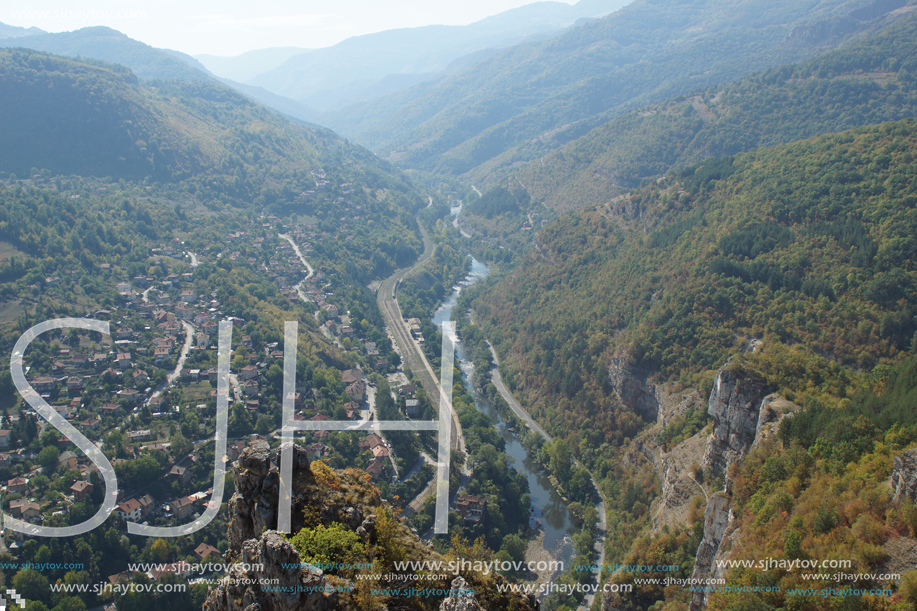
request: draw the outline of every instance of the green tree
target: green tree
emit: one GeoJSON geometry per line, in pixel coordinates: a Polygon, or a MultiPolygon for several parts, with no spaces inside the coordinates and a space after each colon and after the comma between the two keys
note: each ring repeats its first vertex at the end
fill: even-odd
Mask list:
{"type": "Polygon", "coordinates": [[[57,466],[57,462],[60,455],[60,452],[56,446],[46,446],[39,452],[38,459],[39,464],[46,470],[52,470],[57,466]]]}
{"type": "Polygon", "coordinates": [[[50,587],[48,579],[35,569],[30,568],[19,570],[13,580],[13,587],[19,595],[27,599],[47,603],[49,602],[50,587]]]}

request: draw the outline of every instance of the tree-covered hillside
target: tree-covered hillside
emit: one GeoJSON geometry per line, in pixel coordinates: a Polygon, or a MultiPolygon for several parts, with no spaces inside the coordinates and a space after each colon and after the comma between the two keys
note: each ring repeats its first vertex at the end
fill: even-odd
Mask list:
{"type": "Polygon", "coordinates": [[[566,215],[540,233],[537,248],[511,275],[481,291],[473,306],[488,336],[494,339],[512,385],[531,403],[533,412],[556,433],[579,436],[599,429],[608,440],[631,437],[642,424],[611,399],[607,372],[613,357],[622,355],[684,383],[705,388],[711,372],[751,338],[793,345],[854,368],[869,368],[913,349],[917,327],[917,238],[917,186],[913,153],[917,138],[917,122],[908,120],[704,162],[605,205],[566,215]]]}
{"type": "Polygon", "coordinates": [[[672,168],[682,168],[711,156],[729,155],[755,148],[917,115],[917,15],[909,15],[875,35],[800,64],[784,66],[752,75],[732,84],[718,86],[624,114],[516,172],[517,178],[527,187],[532,197],[560,210],[604,203],[650,177],[662,175],[672,168]]]}
{"type": "Polygon", "coordinates": [[[363,149],[350,145],[326,129],[299,127],[230,89],[217,83],[168,80],[144,83],[123,66],[84,59],[70,59],[24,49],[0,50],[0,101],[5,119],[0,126],[0,171],[26,177],[34,167],[56,173],[167,181],[209,176],[207,189],[230,198],[258,202],[259,194],[272,201],[282,196],[291,201],[303,191],[314,187],[315,180],[310,172],[336,160],[356,179],[374,188],[392,185],[404,192],[411,191],[398,171],[363,149]],[[281,184],[285,178],[294,179],[283,196],[281,184]],[[269,174],[278,181],[264,180],[269,174]]]}

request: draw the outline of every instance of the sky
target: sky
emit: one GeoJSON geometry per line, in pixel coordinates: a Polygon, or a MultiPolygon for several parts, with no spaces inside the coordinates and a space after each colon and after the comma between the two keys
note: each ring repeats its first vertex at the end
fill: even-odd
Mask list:
{"type": "Polygon", "coordinates": [[[535,0],[339,0],[318,2],[314,0],[85,0],[4,0],[0,9],[0,22],[21,27],[35,26],[50,32],[69,31],[96,25],[108,26],[152,46],[173,49],[190,54],[235,55],[254,49],[289,46],[308,48],[319,48],[332,45],[348,37],[396,28],[436,24],[465,25],[503,11],[530,3],[535,0]]]}

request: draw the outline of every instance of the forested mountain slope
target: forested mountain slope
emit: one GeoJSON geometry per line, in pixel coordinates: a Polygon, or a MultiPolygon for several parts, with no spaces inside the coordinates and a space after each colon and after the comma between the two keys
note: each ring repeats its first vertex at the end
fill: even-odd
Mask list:
{"type": "Polygon", "coordinates": [[[578,437],[600,431],[607,442],[631,437],[643,425],[617,403],[609,391],[608,371],[615,357],[622,357],[684,384],[708,391],[711,372],[753,338],[791,345],[854,368],[868,368],[913,349],[917,309],[917,179],[914,162],[917,122],[906,120],[704,162],[603,205],[568,214],[540,233],[536,249],[510,275],[480,291],[473,307],[488,337],[494,338],[508,377],[549,431],[578,437]]]}
{"type": "Polygon", "coordinates": [[[623,110],[731,80],[768,67],[801,60],[839,44],[855,33],[875,28],[900,15],[904,0],[826,2],[813,5],[786,1],[777,2],[708,0],[689,4],[640,0],[614,13],[546,42],[516,46],[486,59],[455,76],[430,84],[422,84],[388,98],[323,115],[318,121],[370,147],[402,167],[476,178],[478,167],[521,143],[533,143],[523,154],[502,161],[504,167],[534,158],[550,149],[536,144],[549,136],[553,147],[576,138],[623,110]]]}
{"type": "MultiPolygon", "coordinates": [[[[265,176],[298,176],[296,187],[313,188],[315,181],[310,172],[335,159],[348,166],[348,171],[373,175],[372,184],[390,181],[406,193],[410,191],[399,172],[364,149],[347,144],[328,130],[299,127],[221,84],[208,82],[156,81],[146,85],[125,67],[92,60],[75,60],[22,49],[0,50],[0,101],[5,119],[0,126],[0,171],[28,175],[32,168],[46,169],[55,174],[78,174],[130,179],[149,177],[162,181],[210,175],[216,182],[208,189],[226,189],[229,197],[254,200],[265,190],[283,191],[281,185],[265,181],[265,176]]],[[[300,193],[289,186],[285,197],[290,200],[300,193]]]]}
{"type": "Polygon", "coordinates": [[[683,96],[622,115],[514,173],[533,198],[559,210],[604,203],[646,179],[712,156],[730,155],[755,148],[917,115],[917,14],[904,17],[876,35],[796,65],[789,65],[752,75],[732,84],[710,88],[687,98],[683,96]]]}

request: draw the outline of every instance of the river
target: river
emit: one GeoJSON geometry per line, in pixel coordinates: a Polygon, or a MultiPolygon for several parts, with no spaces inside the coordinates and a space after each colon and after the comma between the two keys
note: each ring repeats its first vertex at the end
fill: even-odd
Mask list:
{"type": "MultiPolygon", "coordinates": [[[[567,567],[572,557],[572,545],[570,537],[578,531],[571,523],[566,504],[552,487],[548,479],[529,458],[516,433],[509,430],[489,401],[478,393],[472,384],[473,364],[465,354],[462,342],[458,341],[455,346],[455,356],[460,365],[464,386],[472,397],[477,409],[488,416],[495,425],[506,444],[505,452],[514,459],[513,466],[525,474],[528,480],[533,509],[532,518],[540,522],[544,535],[544,547],[555,554],[555,558],[564,562],[567,567]]],[[[460,291],[485,277],[490,270],[483,264],[473,258],[471,270],[466,279],[453,289],[452,293],[433,315],[433,322],[437,325],[451,319],[460,291]]]]}

